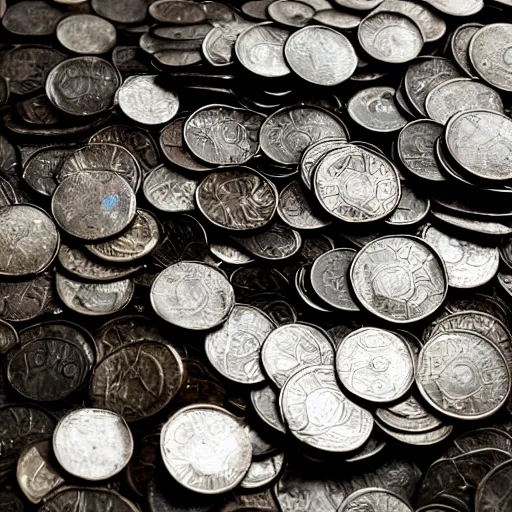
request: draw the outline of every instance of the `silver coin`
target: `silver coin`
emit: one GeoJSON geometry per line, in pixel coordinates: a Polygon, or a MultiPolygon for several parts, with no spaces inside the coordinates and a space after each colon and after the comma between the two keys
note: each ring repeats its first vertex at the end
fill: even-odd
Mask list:
{"type": "Polygon", "coordinates": [[[466,240],[453,237],[432,226],[428,226],[423,230],[422,238],[433,246],[444,262],[446,267],[449,285],[456,288],[474,288],[490,281],[497,272],[499,263],[499,251],[497,247],[487,246],[480,245],[466,240]]]}
{"type": "Polygon", "coordinates": [[[431,214],[437,219],[449,225],[457,227],[475,233],[498,236],[508,235],[512,234],[512,227],[498,222],[488,222],[465,218],[460,217],[444,213],[445,212],[432,211],[431,214]]]}
{"type": "Polygon", "coordinates": [[[426,3],[445,14],[452,16],[470,16],[481,11],[484,6],[484,0],[469,0],[462,2],[458,0],[425,0],[426,3]]]}
{"type": "Polygon", "coordinates": [[[335,0],[335,3],[342,8],[346,8],[356,10],[369,11],[377,7],[384,0],[335,0]]]}
{"type": "Polygon", "coordinates": [[[316,12],[313,17],[313,21],[334,29],[344,31],[349,31],[357,29],[362,19],[359,15],[348,12],[339,11],[328,7],[327,9],[316,12]]]}
{"type": "Polygon", "coordinates": [[[360,447],[369,439],[373,426],[373,419],[370,413],[348,400],[341,391],[337,383],[333,367],[322,365],[303,368],[292,375],[287,381],[281,392],[280,400],[284,418],[291,433],[302,442],[317,449],[325,451],[338,453],[351,451],[360,447]]]}
{"type": "Polygon", "coordinates": [[[395,323],[408,323],[425,318],[437,310],[443,304],[448,288],[448,279],[443,261],[431,246],[418,238],[405,235],[384,237],[369,243],[356,255],[351,268],[350,277],[356,297],[365,308],[377,316],[395,323]]]}
{"type": "Polygon", "coordinates": [[[199,159],[209,164],[218,165],[242,165],[251,159],[259,149],[258,132],[264,119],[262,115],[246,109],[238,109],[233,107],[220,105],[211,105],[202,108],[193,113],[186,121],[184,127],[184,139],[191,152],[199,159]]]}
{"type": "Polygon", "coordinates": [[[449,448],[445,452],[446,456],[453,457],[462,454],[466,454],[476,450],[485,449],[496,449],[511,453],[512,449],[512,438],[506,431],[493,427],[486,427],[468,431],[459,435],[454,439],[449,448]]]}
{"type": "Polygon", "coordinates": [[[0,275],[8,277],[19,277],[42,272],[53,262],[59,249],[60,237],[53,220],[42,210],[32,205],[11,205],[0,209],[0,240],[2,240],[2,247],[0,251],[0,275]]]}
{"type": "Polygon", "coordinates": [[[413,512],[411,506],[401,497],[396,494],[385,489],[373,488],[366,488],[354,492],[347,497],[340,506],[337,512],[347,512],[355,510],[370,510],[373,512],[413,512]]]}
{"type": "Polygon", "coordinates": [[[139,23],[143,22],[147,14],[147,3],[143,0],[130,0],[123,6],[113,3],[108,0],[92,0],[91,3],[92,8],[98,15],[115,22],[128,24],[133,23],[139,23]]]}
{"type": "Polygon", "coordinates": [[[333,86],[338,85],[352,76],[357,66],[357,56],[351,43],[346,37],[335,30],[327,27],[315,26],[309,26],[295,32],[287,39],[284,49],[285,58],[291,69],[300,77],[310,83],[323,86],[333,86]]]}
{"type": "Polygon", "coordinates": [[[66,486],[52,494],[51,494],[40,509],[41,512],[53,512],[57,510],[64,510],[68,507],[70,503],[81,507],[85,511],[107,510],[110,508],[119,512],[138,512],[139,508],[134,504],[115,491],[104,487],[74,487],[66,486]]]}
{"type": "Polygon", "coordinates": [[[245,231],[264,227],[271,222],[277,207],[277,190],[273,183],[260,174],[250,169],[242,168],[211,173],[203,179],[197,188],[195,196],[198,207],[205,217],[215,225],[233,231],[245,231]]]}
{"type": "Polygon", "coordinates": [[[252,257],[235,247],[231,245],[225,243],[219,244],[210,244],[210,252],[215,256],[224,262],[233,265],[243,265],[254,262],[254,259],[252,257]]]}
{"type": "Polygon", "coordinates": [[[404,63],[412,60],[420,54],[424,44],[423,34],[414,19],[398,12],[376,11],[364,18],[358,27],[358,41],[366,53],[375,59],[383,62],[395,64],[404,63]]]}
{"type": "Polygon", "coordinates": [[[395,226],[408,226],[419,223],[426,217],[430,210],[430,200],[417,195],[414,191],[402,182],[401,185],[401,196],[400,201],[397,207],[390,217],[385,222],[390,225],[395,226]]]}
{"type": "Polygon", "coordinates": [[[169,473],[184,487],[203,494],[215,494],[229,491],[241,482],[249,469],[251,463],[252,447],[248,435],[236,418],[220,407],[199,404],[183,408],[177,412],[163,426],[160,439],[162,458],[169,473]]]}
{"type": "Polygon", "coordinates": [[[279,432],[286,434],[286,429],[281,414],[278,403],[278,397],[276,393],[270,385],[268,385],[260,389],[252,390],[250,394],[251,403],[258,416],[269,426],[279,432]]]}
{"type": "Polygon", "coordinates": [[[275,324],[266,314],[254,307],[240,304],[235,306],[224,324],[218,329],[207,335],[205,339],[205,349],[207,357],[214,368],[222,375],[232,381],[243,384],[255,384],[266,381],[260,365],[260,355],[261,347],[266,338],[275,328],[275,324]]]}
{"type": "Polygon", "coordinates": [[[483,26],[481,23],[468,23],[459,26],[454,32],[451,39],[451,50],[454,58],[457,63],[464,71],[467,75],[473,78],[476,77],[476,73],[470,60],[469,49],[470,42],[473,37],[483,26]]]}
{"type": "Polygon", "coordinates": [[[283,165],[298,165],[301,154],[305,148],[316,142],[328,137],[348,139],[348,134],[342,122],[333,114],[319,107],[307,106],[290,106],[277,111],[267,118],[261,127],[259,138],[262,151],[272,160],[283,165]]]}
{"type": "Polygon", "coordinates": [[[347,335],[337,348],[336,357],[336,370],[342,384],[352,393],[366,400],[373,402],[387,402],[396,400],[404,395],[413,384],[415,367],[412,354],[406,342],[399,336],[389,331],[375,328],[361,328],[347,335]]]}
{"type": "Polygon", "coordinates": [[[168,23],[179,25],[186,25],[196,23],[200,23],[206,20],[206,14],[200,7],[195,5],[193,6],[188,5],[187,2],[179,0],[157,0],[150,5],[149,9],[149,13],[157,22],[168,23]]]}
{"type": "Polygon", "coordinates": [[[343,221],[353,223],[364,223],[382,219],[391,214],[396,208],[399,203],[401,193],[398,172],[392,163],[384,157],[354,145],[348,145],[342,148],[331,151],[324,156],[317,165],[313,179],[315,193],[321,206],[330,214],[343,221]]]}
{"type": "Polygon", "coordinates": [[[297,371],[308,366],[332,364],[334,357],[334,351],[332,343],[327,334],[315,326],[301,323],[294,323],[279,327],[267,336],[261,351],[261,358],[264,369],[269,378],[278,388],[282,388],[288,378],[297,371]]]}
{"type": "Polygon", "coordinates": [[[64,15],[62,11],[54,6],[44,1],[36,0],[22,1],[10,6],[6,9],[4,4],[2,11],[2,24],[5,29],[12,34],[36,37],[39,36],[48,36],[52,35],[58,22],[64,15]]]}
{"type": "Polygon", "coordinates": [[[405,444],[408,444],[416,446],[427,446],[439,443],[447,439],[453,431],[454,427],[451,425],[443,425],[427,432],[413,433],[405,433],[388,428],[382,425],[379,422],[375,422],[381,430],[391,437],[405,444]]]}
{"type": "Polygon", "coordinates": [[[223,323],[228,317],[234,305],[235,298],[233,288],[221,272],[208,265],[197,262],[187,261],[181,261],[170,266],[158,275],[152,285],[150,297],[153,308],[158,315],[170,323],[187,329],[198,330],[210,329],[223,323]]]}
{"type": "Polygon", "coordinates": [[[77,477],[92,481],[104,480],[117,474],[127,465],[132,455],[134,446],[131,432],[123,419],[115,413],[101,409],[85,408],[71,412],[61,419],[57,425],[53,434],[53,448],[56,459],[65,471],[77,477]]]}
{"type": "Polygon", "coordinates": [[[395,91],[392,87],[371,87],[363,89],[350,98],[347,106],[347,110],[351,118],[362,127],[372,131],[381,133],[397,131],[404,127],[408,122],[401,114],[394,99],[395,91]]]}
{"type": "Polygon", "coordinates": [[[422,395],[431,406],[448,416],[466,420],[478,420],[494,414],[506,401],[510,392],[511,384],[510,370],[502,352],[492,343],[482,336],[470,331],[452,331],[439,334],[427,342],[421,350],[418,362],[416,382],[422,395]]]}
{"type": "Polygon", "coordinates": [[[115,173],[108,171],[88,171],[73,174],[62,182],[57,188],[52,198],[52,213],[56,221],[63,230],[76,237],[90,241],[98,240],[119,234],[132,222],[136,212],[136,201],[134,192],[127,182],[115,173]]]}
{"type": "Polygon", "coordinates": [[[315,13],[315,9],[306,3],[294,0],[290,1],[280,0],[276,0],[267,6],[267,14],[273,21],[284,26],[295,28],[300,28],[305,26],[312,18],[315,13]]]}
{"type": "Polygon", "coordinates": [[[284,454],[281,453],[261,461],[253,461],[246,475],[240,484],[241,489],[254,490],[269,485],[279,476],[284,466],[284,454]]]}
{"type": "Polygon", "coordinates": [[[478,486],[475,498],[475,508],[477,512],[491,512],[499,510],[507,510],[512,508],[512,498],[510,494],[510,483],[512,476],[512,461],[506,461],[493,469],[481,480],[478,486]]]}
{"type": "Polygon", "coordinates": [[[20,342],[18,334],[15,328],[10,324],[4,320],[0,320],[0,354],[5,354],[8,352],[20,342]]]}

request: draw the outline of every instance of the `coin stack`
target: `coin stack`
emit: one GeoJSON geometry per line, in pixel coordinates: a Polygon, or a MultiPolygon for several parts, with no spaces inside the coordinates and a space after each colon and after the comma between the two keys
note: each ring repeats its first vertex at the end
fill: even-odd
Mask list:
{"type": "Polygon", "coordinates": [[[512,512],[512,123],[509,103],[512,90],[512,2],[508,0],[256,0],[229,2],[178,0],[0,0],[0,391],[0,511],[89,512],[512,512]]]}

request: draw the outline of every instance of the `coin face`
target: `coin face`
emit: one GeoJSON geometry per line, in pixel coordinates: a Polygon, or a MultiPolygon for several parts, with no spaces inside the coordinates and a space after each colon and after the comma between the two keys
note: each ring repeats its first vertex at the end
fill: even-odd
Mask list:
{"type": "Polygon", "coordinates": [[[355,256],[350,272],[350,276],[355,295],[364,308],[376,315],[392,322],[399,323],[412,322],[426,317],[434,312],[442,305],[448,289],[448,279],[443,261],[430,245],[426,244],[419,238],[403,235],[384,237],[369,243],[355,256]]]}
{"type": "Polygon", "coordinates": [[[235,382],[246,384],[255,384],[264,382],[265,378],[260,366],[260,349],[269,333],[276,327],[269,317],[255,307],[243,305],[235,305],[224,325],[206,336],[205,343],[206,354],[213,367],[225,377],[235,382]]]}
{"type": "Polygon", "coordinates": [[[10,6],[5,12],[2,21],[3,27],[12,34],[30,36],[48,36],[53,34],[58,22],[65,15],[62,11],[44,1],[37,0],[35,1],[22,1],[10,6]]]}
{"type": "Polygon", "coordinates": [[[511,383],[510,372],[502,352],[492,343],[476,333],[468,331],[452,331],[439,334],[426,343],[419,354],[416,382],[421,393],[429,404],[446,415],[465,420],[477,420],[494,414],[506,401],[510,392],[511,383]]]}
{"type": "Polygon", "coordinates": [[[509,483],[512,476],[512,464],[509,460],[499,465],[489,472],[479,484],[475,499],[476,510],[480,512],[490,512],[500,507],[505,509],[512,506],[512,498],[509,491],[510,490],[509,483]]]}
{"type": "Polygon", "coordinates": [[[122,7],[117,4],[113,4],[107,0],[91,0],[91,6],[98,15],[115,22],[130,24],[143,22],[147,13],[147,4],[142,0],[130,0],[122,7]]]}
{"type": "Polygon", "coordinates": [[[484,6],[483,0],[468,0],[467,2],[461,3],[455,0],[427,0],[428,4],[437,9],[443,13],[453,16],[469,16],[478,13],[484,6]]]}
{"type": "Polygon", "coordinates": [[[413,512],[411,506],[404,501],[401,497],[385,489],[371,488],[367,488],[354,492],[348,496],[339,508],[339,512],[348,512],[352,510],[373,510],[376,512],[413,512]]]}
{"type": "Polygon", "coordinates": [[[277,207],[277,190],[271,182],[255,171],[244,168],[211,173],[200,183],[196,191],[196,199],[198,207],[208,220],[217,226],[234,231],[242,231],[260,228],[270,223],[277,207]]]}
{"type": "Polygon", "coordinates": [[[351,144],[339,149],[331,151],[321,159],[317,165],[313,180],[315,192],[321,206],[329,213],[342,221],[354,223],[363,223],[378,220],[384,218],[392,213],[398,205],[400,198],[400,184],[397,169],[386,158],[357,146],[351,144]]]}
{"type": "Polygon", "coordinates": [[[233,488],[242,481],[251,464],[252,448],[248,435],[236,419],[220,407],[205,405],[196,405],[182,409],[170,418],[162,429],[160,445],[163,459],[168,472],[184,487],[203,494],[215,494],[225,492],[233,488]]]}
{"type": "Polygon", "coordinates": [[[156,313],[169,323],[189,329],[198,330],[210,329],[219,325],[227,319],[234,305],[234,292],[231,285],[221,272],[205,264],[188,261],[182,261],[172,265],[157,276],[151,288],[151,303],[156,313]]]}

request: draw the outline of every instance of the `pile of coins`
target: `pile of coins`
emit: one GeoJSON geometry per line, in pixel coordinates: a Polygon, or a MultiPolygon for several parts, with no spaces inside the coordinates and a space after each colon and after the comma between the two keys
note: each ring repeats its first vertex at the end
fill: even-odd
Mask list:
{"type": "Polygon", "coordinates": [[[177,0],[0,0],[0,346],[0,511],[81,512],[510,512],[512,508],[512,122],[509,111],[512,83],[512,6],[511,0],[236,0],[228,2],[177,0]]]}

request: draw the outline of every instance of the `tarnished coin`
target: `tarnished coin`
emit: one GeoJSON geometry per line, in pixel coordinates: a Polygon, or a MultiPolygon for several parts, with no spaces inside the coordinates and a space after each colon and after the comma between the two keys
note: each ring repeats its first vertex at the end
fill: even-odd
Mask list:
{"type": "Polygon", "coordinates": [[[335,30],[327,27],[315,26],[309,26],[293,33],[286,42],[284,49],[286,60],[293,72],[308,82],[318,85],[327,86],[333,86],[338,85],[352,76],[357,66],[357,56],[351,43],[346,37],[335,30]]]}
{"type": "Polygon", "coordinates": [[[279,327],[267,336],[261,351],[261,358],[264,369],[269,378],[278,388],[282,388],[288,378],[297,371],[308,366],[332,364],[334,357],[334,351],[332,343],[327,334],[317,327],[312,325],[300,323],[293,323],[279,327]]]}
{"type": "Polygon", "coordinates": [[[362,127],[375,132],[391,132],[399,130],[407,124],[407,121],[401,114],[394,99],[395,91],[392,87],[372,87],[363,89],[350,98],[347,106],[347,110],[351,118],[362,127]]]}
{"type": "Polygon", "coordinates": [[[404,395],[413,384],[415,367],[412,354],[406,342],[399,336],[389,331],[375,328],[361,328],[347,335],[337,348],[336,357],[336,367],[337,373],[343,385],[352,393],[371,402],[388,402],[396,400],[404,395]]]}
{"type": "Polygon", "coordinates": [[[197,5],[189,5],[186,1],[178,0],[157,0],[150,5],[149,9],[149,13],[156,21],[178,25],[185,25],[204,22],[206,19],[206,13],[197,5]]]}
{"type": "Polygon", "coordinates": [[[438,335],[428,341],[421,350],[417,367],[416,382],[422,395],[430,405],[446,415],[465,420],[478,420],[494,414],[506,401],[510,392],[511,384],[510,370],[503,354],[495,345],[482,336],[471,331],[449,331],[438,335]]]}
{"type": "Polygon", "coordinates": [[[69,114],[83,116],[97,114],[105,111],[112,107],[115,93],[120,85],[120,78],[115,68],[108,61],[92,56],[85,56],[66,60],[55,66],[48,75],[46,82],[46,93],[51,102],[58,108],[69,114]]]}
{"type": "Polygon", "coordinates": [[[233,416],[220,407],[199,404],[183,408],[171,417],[163,427],[160,441],[163,460],[168,471],[185,488],[204,494],[216,494],[230,490],[241,482],[249,469],[251,463],[252,447],[247,433],[233,416]]]}
{"type": "Polygon", "coordinates": [[[104,480],[117,474],[125,467],[133,453],[133,440],[130,430],[124,420],[118,415],[110,411],[91,408],[84,408],[71,412],[60,420],[53,434],[53,447],[55,455],[60,465],[70,474],[77,477],[92,481],[104,480]]]}
{"type": "Polygon", "coordinates": [[[261,127],[259,138],[262,151],[272,160],[283,165],[298,165],[302,151],[310,145],[325,138],[330,137],[348,139],[348,133],[345,127],[339,119],[328,111],[318,107],[308,106],[290,106],[277,111],[267,118],[261,127]]]}
{"type": "Polygon", "coordinates": [[[147,13],[147,3],[143,0],[129,0],[121,5],[115,2],[111,2],[110,0],[91,0],[91,7],[98,15],[115,22],[128,24],[135,23],[140,23],[144,21],[147,13]]]}
{"type": "Polygon", "coordinates": [[[228,317],[234,305],[234,292],[231,285],[221,272],[208,265],[197,262],[187,261],[182,261],[170,266],[157,276],[151,288],[151,303],[156,313],[170,323],[187,329],[198,330],[210,329],[223,323],[228,317]]]}
{"type": "Polygon", "coordinates": [[[399,203],[401,193],[398,173],[392,162],[379,155],[352,144],[329,152],[318,162],[313,178],[314,190],[321,206],[330,214],[343,221],[353,223],[364,223],[382,219],[390,215],[396,208],[399,203]]]}
{"type": "Polygon", "coordinates": [[[117,96],[117,101],[122,112],[132,120],[147,125],[157,125],[169,122],[177,113],[179,108],[179,99],[177,94],[173,91],[166,88],[160,83],[157,75],[140,75],[128,78],[119,89],[117,96]]]}
{"type": "Polygon", "coordinates": [[[477,490],[475,498],[475,506],[477,512],[491,512],[499,510],[506,510],[512,508],[512,497],[510,493],[510,483],[512,476],[512,461],[506,461],[490,471],[479,484],[477,490]]]}
{"type": "Polygon", "coordinates": [[[275,328],[275,323],[265,314],[253,306],[242,305],[235,305],[224,325],[207,335],[205,339],[205,349],[207,357],[214,368],[221,374],[228,379],[241,384],[256,384],[264,381],[265,377],[260,366],[260,355],[261,347],[266,338],[275,328]]]}
{"type": "Polygon", "coordinates": [[[42,210],[32,205],[12,205],[0,209],[0,240],[2,240],[2,248],[0,252],[0,275],[10,277],[19,277],[42,272],[52,263],[56,256],[60,245],[60,237],[53,220],[42,210]]]}
{"type": "Polygon", "coordinates": [[[338,510],[341,512],[347,512],[355,510],[372,510],[372,512],[413,512],[411,506],[401,497],[396,494],[385,489],[373,488],[365,488],[357,491],[349,495],[343,502],[338,510]]]}
{"type": "Polygon", "coordinates": [[[210,252],[220,260],[223,262],[233,265],[243,265],[254,262],[254,260],[251,256],[240,250],[236,247],[232,245],[225,243],[220,244],[210,244],[210,252]]]}
{"type": "Polygon", "coordinates": [[[288,75],[290,70],[284,58],[284,45],[290,34],[288,31],[270,24],[262,24],[246,28],[237,38],[235,45],[235,51],[238,59],[245,68],[257,75],[270,78],[281,77],[288,75]]]}
{"type": "Polygon", "coordinates": [[[25,0],[9,6],[2,18],[2,25],[10,33],[23,36],[49,36],[53,34],[60,19],[64,16],[64,12],[47,2],[39,0],[25,0]]]}
{"type": "Polygon", "coordinates": [[[431,246],[418,238],[406,235],[382,237],[369,243],[355,256],[350,272],[351,281],[355,295],[363,307],[379,317],[395,323],[408,323],[425,318],[437,310],[443,304],[448,288],[448,279],[444,262],[431,246]]]}
{"type": "Polygon", "coordinates": [[[278,404],[278,397],[276,393],[270,385],[268,385],[260,389],[252,390],[250,395],[252,405],[257,414],[267,425],[284,434],[286,431],[278,404]]]}
{"type": "Polygon", "coordinates": [[[149,341],[143,341],[122,346],[111,352],[97,365],[90,383],[90,400],[93,407],[110,410],[120,415],[128,422],[134,422],[150,417],[164,408],[179,391],[184,380],[184,368],[180,357],[172,347],[157,342],[149,341]]]}
{"type": "Polygon", "coordinates": [[[445,14],[452,16],[470,16],[481,11],[484,6],[484,0],[469,0],[462,2],[458,0],[425,0],[426,3],[445,14]]]}
{"type": "Polygon", "coordinates": [[[0,354],[5,354],[8,352],[19,343],[19,337],[17,332],[15,328],[7,322],[3,320],[0,320],[0,354]]]}
{"type": "Polygon", "coordinates": [[[481,23],[468,23],[459,26],[453,33],[450,44],[452,53],[455,60],[467,75],[471,77],[475,77],[476,73],[470,60],[469,49],[470,42],[473,37],[483,26],[481,23]]]}
{"type": "Polygon", "coordinates": [[[108,315],[119,311],[128,305],[132,298],[134,293],[134,285],[132,280],[126,279],[107,283],[87,282],[76,281],[69,278],[60,273],[56,273],[55,282],[56,291],[63,303],[71,310],[84,315],[95,316],[108,315]]]}
{"type": "MultiPolygon", "coordinates": [[[[253,461],[246,475],[240,484],[240,488],[254,490],[271,484],[280,474],[284,466],[284,454],[282,453],[260,461],[253,461]]],[[[243,508],[240,512],[250,512],[250,509],[243,508]]]]}
{"type": "Polygon", "coordinates": [[[402,182],[401,185],[401,196],[399,204],[393,213],[385,222],[390,225],[395,226],[407,226],[421,222],[430,211],[430,200],[418,195],[410,188],[402,182]]]}
{"type": "Polygon", "coordinates": [[[470,241],[453,237],[430,225],[423,230],[422,238],[434,247],[445,263],[448,277],[449,285],[456,288],[473,288],[489,282],[497,272],[499,264],[499,251],[497,247],[480,245],[470,241]]]}
{"type": "Polygon", "coordinates": [[[138,512],[139,508],[131,502],[113,490],[101,487],[96,488],[92,487],[66,487],[56,494],[52,494],[40,509],[40,512],[51,512],[65,510],[71,504],[76,504],[82,508],[83,512],[91,512],[111,509],[117,512],[138,512]]]}
{"type": "Polygon", "coordinates": [[[423,33],[414,20],[410,17],[399,12],[377,11],[363,19],[358,28],[358,41],[366,53],[375,59],[383,62],[395,64],[411,61],[420,54],[424,44],[423,33]]]}
{"type": "Polygon", "coordinates": [[[198,207],[208,220],[217,226],[234,231],[245,231],[263,227],[270,223],[277,207],[277,191],[274,185],[259,173],[245,168],[213,172],[202,180],[197,189],[195,194],[198,207]]]}
{"type": "Polygon", "coordinates": [[[128,182],[115,173],[108,171],[88,171],[74,173],[63,181],[57,188],[52,198],[52,213],[59,226],[71,235],[89,241],[98,240],[117,235],[127,227],[135,217],[136,209],[135,194],[128,182]]]}
{"type": "Polygon", "coordinates": [[[117,37],[115,27],[108,21],[101,17],[89,14],[77,14],[65,17],[58,25],[56,31],[57,38],[63,47],[73,52],[81,54],[96,55],[103,54],[111,50],[116,44],[117,37]]]}

